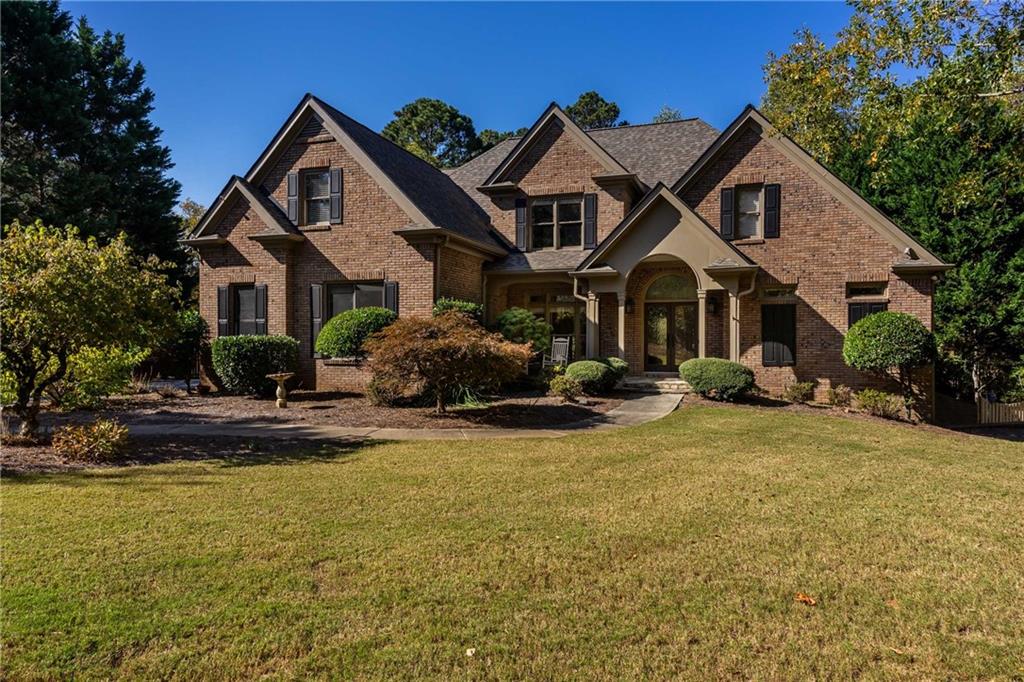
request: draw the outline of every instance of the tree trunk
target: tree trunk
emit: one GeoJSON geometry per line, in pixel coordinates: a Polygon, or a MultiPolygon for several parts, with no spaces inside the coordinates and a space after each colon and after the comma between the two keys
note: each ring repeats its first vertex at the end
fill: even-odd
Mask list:
{"type": "Polygon", "coordinates": [[[39,403],[30,403],[18,411],[21,422],[19,430],[19,436],[33,439],[38,435],[38,423],[39,403]]]}
{"type": "Polygon", "coordinates": [[[436,413],[441,414],[446,413],[446,406],[443,393],[442,391],[438,391],[436,395],[436,413]]]}

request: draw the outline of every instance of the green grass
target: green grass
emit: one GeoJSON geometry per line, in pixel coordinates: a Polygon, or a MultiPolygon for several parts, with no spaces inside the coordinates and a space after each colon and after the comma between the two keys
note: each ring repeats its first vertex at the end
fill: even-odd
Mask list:
{"type": "Polygon", "coordinates": [[[553,441],[416,442],[324,449],[243,465],[237,459],[51,475],[5,481],[2,487],[3,670],[8,678],[106,677],[271,678],[404,677],[532,679],[662,677],[721,678],[1014,678],[1024,673],[1024,446],[853,420],[724,407],[687,407],[656,424],[553,441]],[[813,596],[816,607],[794,601],[797,591],[813,596]]]}

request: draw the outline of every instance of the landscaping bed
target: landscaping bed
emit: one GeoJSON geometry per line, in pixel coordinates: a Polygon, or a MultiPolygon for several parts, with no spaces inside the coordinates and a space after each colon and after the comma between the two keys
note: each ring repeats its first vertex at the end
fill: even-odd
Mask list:
{"type": "Polygon", "coordinates": [[[166,397],[154,393],[111,398],[98,411],[52,412],[42,415],[41,423],[50,425],[88,420],[99,416],[116,419],[126,424],[149,424],[167,422],[179,424],[204,422],[285,424],[290,423],[347,427],[430,428],[542,428],[562,426],[597,417],[619,405],[623,399],[621,395],[586,399],[586,404],[571,404],[539,392],[522,393],[494,399],[480,407],[451,406],[446,414],[437,414],[432,407],[388,407],[375,405],[359,394],[295,391],[289,394],[289,407],[278,409],[274,400],[212,394],[204,396],[180,394],[166,397]]]}

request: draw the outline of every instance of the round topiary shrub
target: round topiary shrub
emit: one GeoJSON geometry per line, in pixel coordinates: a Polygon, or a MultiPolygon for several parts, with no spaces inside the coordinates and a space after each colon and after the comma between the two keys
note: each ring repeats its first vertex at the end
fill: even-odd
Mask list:
{"type": "Polygon", "coordinates": [[[478,322],[481,322],[483,318],[483,305],[469,301],[454,298],[442,297],[437,300],[433,307],[432,314],[436,317],[446,312],[453,311],[468,315],[478,322]]]}
{"type": "Polygon", "coordinates": [[[564,376],[578,382],[583,392],[588,395],[599,395],[608,391],[617,380],[615,371],[605,363],[595,360],[584,360],[571,363],[566,368],[564,376]]]}
{"type": "Polygon", "coordinates": [[[911,418],[911,410],[914,396],[912,372],[916,368],[926,365],[935,358],[935,342],[933,334],[915,317],[905,313],[884,311],[867,316],[856,323],[848,330],[843,347],[843,359],[849,366],[881,376],[891,376],[899,382],[906,405],[907,419],[911,418]]]}
{"type": "Polygon", "coordinates": [[[262,336],[246,335],[219,337],[213,341],[211,351],[213,368],[226,392],[241,395],[271,396],[274,392],[277,383],[265,377],[269,374],[295,371],[298,363],[299,343],[289,336],[262,336]]]}
{"type": "Polygon", "coordinates": [[[507,339],[515,343],[531,343],[533,352],[547,352],[550,348],[551,341],[552,327],[542,319],[538,319],[534,314],[523,308],[514,307],[506,310],[498,317],[496,324],[498,331],[507,339]]]}
{"type": "Polygon", "coordinates": [[[718,358],[694,358],[682,363],[679,368],[680,377],[689,384],[693,392],[703,397],[717,400],[730,401],[752,389],[754,385],[754,375],[752,370],[738,363],[718,358]]]}
{"type": "Polygon", "coordinates": [[[359,357],[364,355],[363,344],[368,337],[393,323],[397,316],[393,311],[379,307],[363,307],[349,310],[332,317],[323,327],[315,342],[315,351],[321,355],[334,358],[349,357],[359,357]]]}

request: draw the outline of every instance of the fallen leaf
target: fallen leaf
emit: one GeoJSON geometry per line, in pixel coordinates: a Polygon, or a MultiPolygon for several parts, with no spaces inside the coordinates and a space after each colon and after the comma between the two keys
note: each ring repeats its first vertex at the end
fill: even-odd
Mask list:
{"type": "Polygon", "coordinates": [[[468,657],[472,657],[476,654],[476,649],[474,648],[467,648],[465,654],[468,657]]]}
{"type": "Polygon", "coordinates": [[[891,599],[886,601],[885,600],[885,604],[891,608],[898,608],[899,605],[896,599],[891,599]]]}
{"type": "Polygon", "coordinates": [[[808,595],[801,592],[797,592],[795,596],[795,600],[810,606],[815,606],[817,602],[814,598],[808,595]]]}

